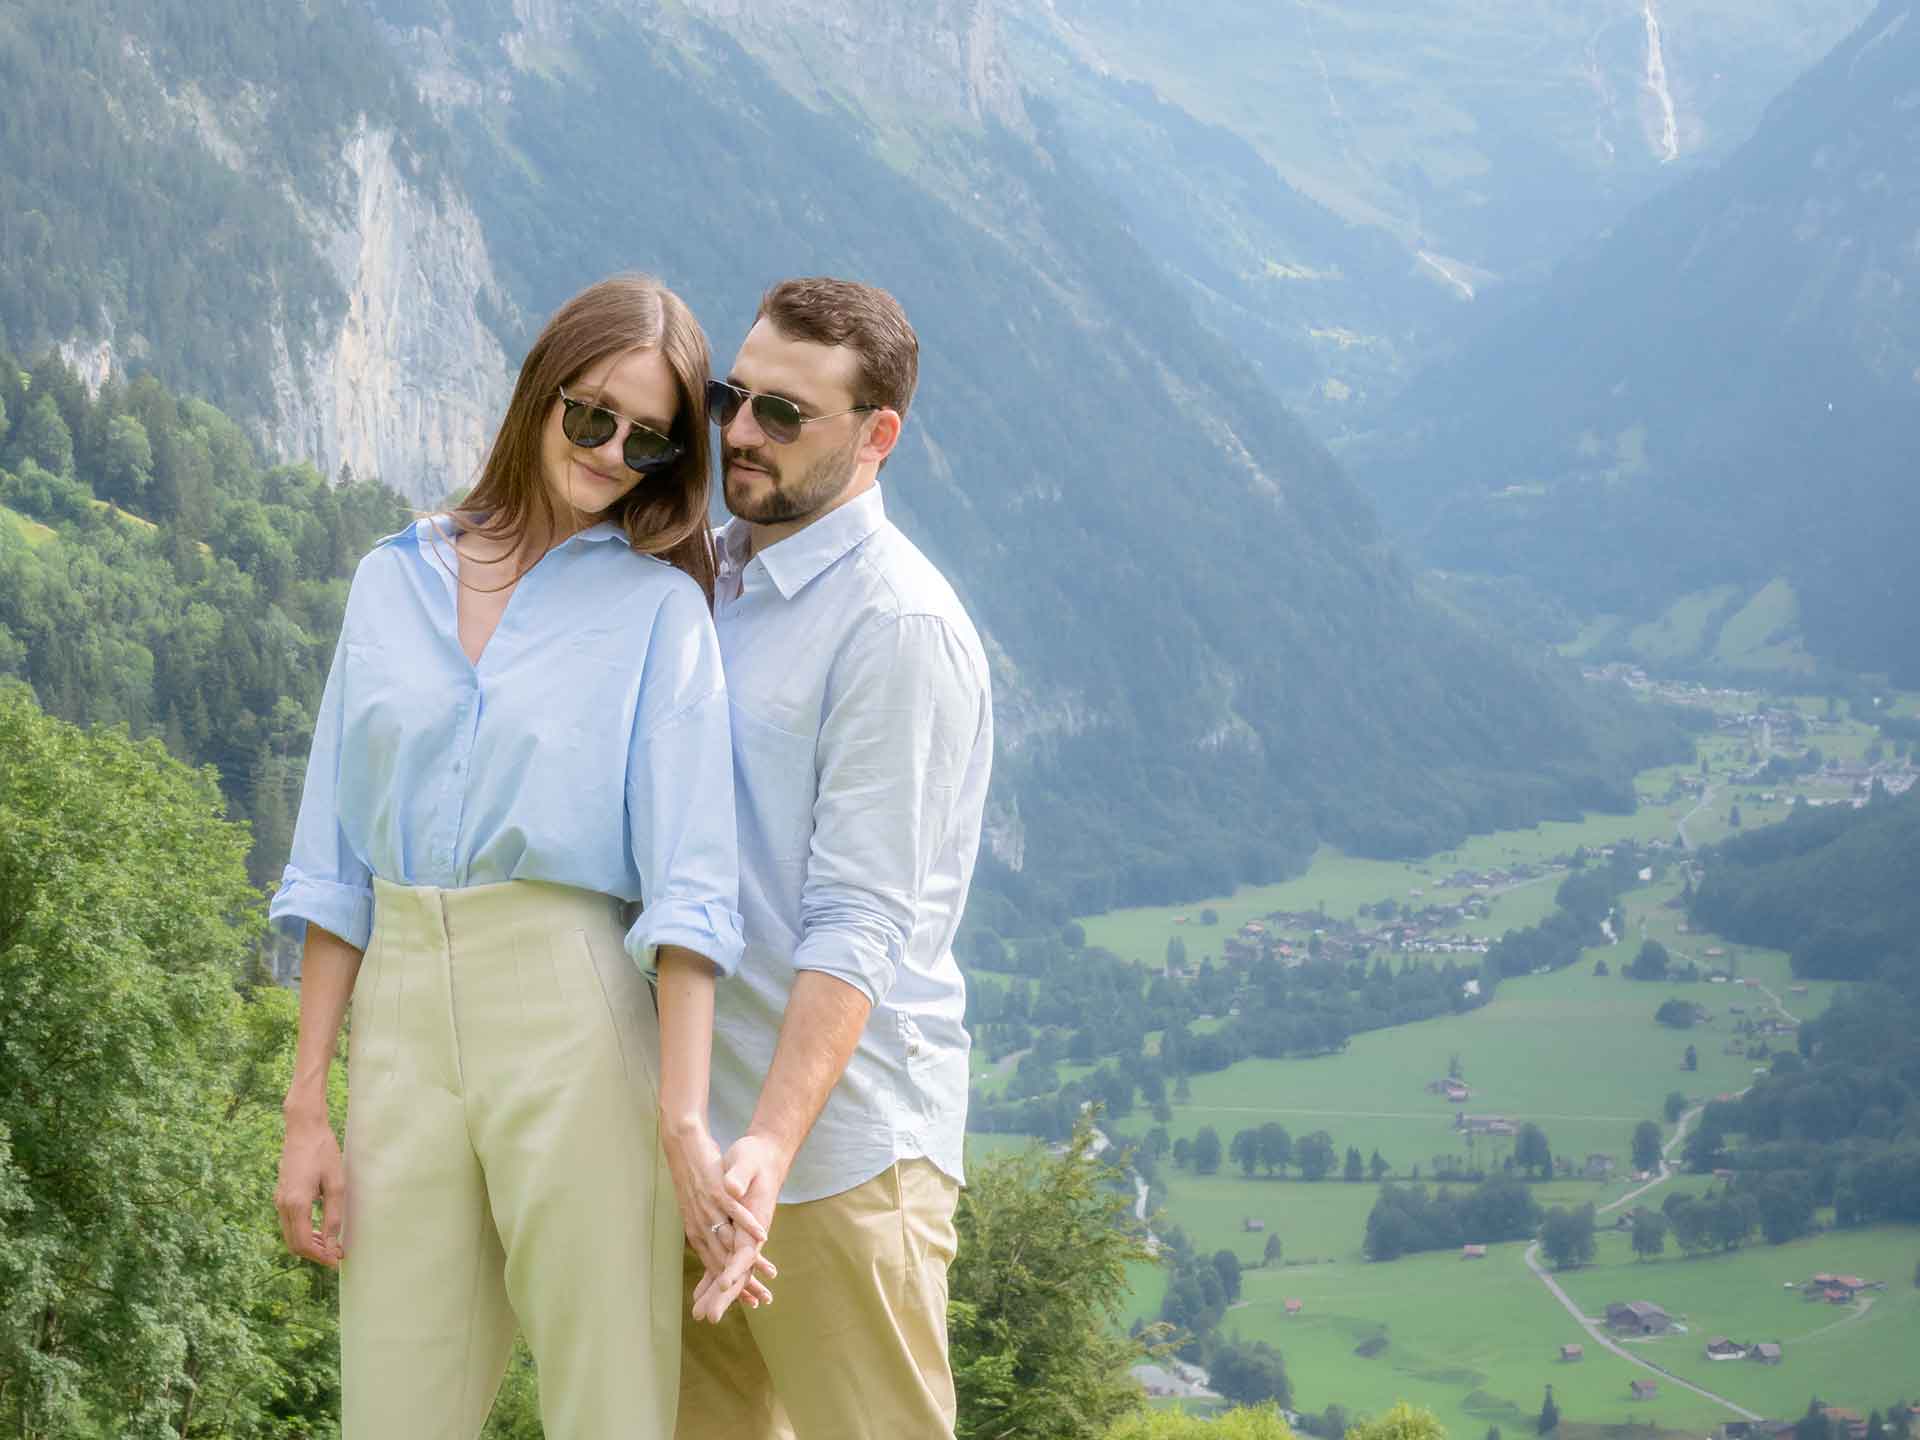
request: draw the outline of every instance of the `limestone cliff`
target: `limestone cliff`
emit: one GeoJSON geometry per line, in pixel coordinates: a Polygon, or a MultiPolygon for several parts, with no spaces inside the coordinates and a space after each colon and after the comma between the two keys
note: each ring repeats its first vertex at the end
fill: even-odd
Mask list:
{"type": "Polygon", "coordinates": [[[332,207],[308,209],[307,218],[348,299],[325,344],[297,361],[282,341],[275,357],[272,439],[283,452],[306,459],[331,476],[347,465],[358,475],[376,475],[416,503],[427,504],[472,482],[512,381],[511,362],[481,312],[510,313],[512,306],[495,276],[478,223],[462,198],[448,190],[428,195],[407,175],[391,133],[362,124],[344,143],[332,207]]]}

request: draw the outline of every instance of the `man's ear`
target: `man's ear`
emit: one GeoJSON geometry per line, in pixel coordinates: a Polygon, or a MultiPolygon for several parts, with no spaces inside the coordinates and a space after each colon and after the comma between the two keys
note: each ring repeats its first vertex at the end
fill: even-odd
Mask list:
{"type": "Polygon", "coordinates": [[[897,446],[903,430],[902,417],[891,408],[884,408],[875,413],[867,436],[858,453],[857,459],[862,463],[878,464],[885,461],[897,446]]]}

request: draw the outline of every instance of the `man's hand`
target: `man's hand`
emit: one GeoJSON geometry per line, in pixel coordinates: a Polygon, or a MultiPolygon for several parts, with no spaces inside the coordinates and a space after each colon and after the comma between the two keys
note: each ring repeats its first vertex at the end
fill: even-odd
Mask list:
{"type": "MultiPolygon", "coordinates": [[[[727,1193],[744,1207],[765,1234],[770,1232],[779,1193],[791,1166],[794,1154],[769,1137],[749,1131],[726,1152],[724,1182],[727,1193]]],[[[734,1300],[747,1288],[758,1258],[758,1246],[744,1245],[745,1232],[738,1230],[733,1252],[721,1269],[709,1268],[694,1292],[693,1319],[717,1323],[734,1300]]]]}
{"type": "Polygon", "coordinates": [[[323,1104],[286,1110],[286,1130],[274,1200],[286,1249],[295,1256],[335,1269],[344,1257],[341,1235],[346,1221],[345,1168],[340,1149],[323,1104]],[[312,1214],[317,1200],[322,1206],[322,1226],[315,1227],[312,1214]]]}
{"type": "Polygon", "coordinates": [[[772,1301],[764,1282],[776,1277],[777,1269],[759,1253],[767,1234],[764,1223],[725,1186],[721,1153],[702,1120],[695,1119],[679,1123],[662,1123],[662,1142],[674,1184],[686,1240],[710,1275],[724,1271],[743,1248],[749,1257],[749,1276],[742,1296],[751,1306],[772,1301]]]}

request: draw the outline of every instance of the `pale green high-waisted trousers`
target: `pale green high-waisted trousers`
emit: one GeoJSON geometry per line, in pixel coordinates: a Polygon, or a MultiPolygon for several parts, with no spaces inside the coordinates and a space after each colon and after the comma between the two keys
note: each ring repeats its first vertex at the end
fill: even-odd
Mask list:
{"type": "Polygon", "coordinates": [[[678,1391],[682,1230],[657,1131],[658,1019],[647,981],[624,951],[619,903],[605,895],[526,881],[445,891],[375,882],[375,926],[352,997],[346,1161],[348,1205],[341,1282],[342,1440],[473,1440],[485,1422],[520,1326],[538,1363],[543,1424],[549,1440],[670,1440],[678,1391]]]}

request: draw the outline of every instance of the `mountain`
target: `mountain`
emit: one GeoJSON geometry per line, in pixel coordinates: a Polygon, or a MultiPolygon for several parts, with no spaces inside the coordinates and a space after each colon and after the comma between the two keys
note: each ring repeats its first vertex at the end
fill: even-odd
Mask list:
{"type": "Polygon", "coordinates": [[[1644,199],[1725,154],[1749,135],[1766,102],[1867,15],[1873,0],[1575,0],[1547,7],[1530,0],[1373,0],[1365,6],[1226,0],[1177,7],[1143,0],[1010,0],[1001,6],[1007,53],[1023,85],[1058,108],[1075,157],[1102,182],[1208,323],[1242,349],[1322,436],[1364,435],[1405,380],[1547,277],[1554,265],[1644,199]]]}
{"type": "Polygon", "coordinates": [[[146,370],[235,406],[275,448],[430,499],[467,482],[508,373],[535,320],[590,277],[633,266],[660,272],[687,295],[727,356],[768,280],[816,270],[860,275],[904,296],[925,344],[922,394],[887,487],[891,512],[957,581],[993,655],[1002,746],[990,825],[987,889],[1034,913],[1205,893],[1295,867],[1324,839],[1377,853],[1423,852],[1474,829],[1629,802],[1628,772],[1682,743],[1666,722],[1517,656],[1429,600],[1383,544],[1370,506],[1132,232],[1049,111],[1017,84],[990,5],[948,0],[910,8],[811,0],[559,5],[533,0],[314,0],[296,21],[218,5],[44,0],[0,33],[0,66],[66,115],[48,155],[6,154],[5,220],[46,232],[39,261],[7,272],[2,319],[17,346],[58,341],[79,362],[146,370]]]}
{"type": "Polygon", "coordinates": [[[1355,464],[1390,518],[1435,566],[1518,576],[1582,615],[1611,614],[1686,632],[1668,658],[1733,669],[1802,652],[1827,663],[1920,682],[1920,576],[1911,559],[1920,524],[1920,246],[1920,17],[1912,0],[1889,0],[1769,109],[1756,134],[1722,165],[1653,200],[1561,271],[1537,301],[1413,388],[1395,414],[1391,438],[1355,464]]]}

